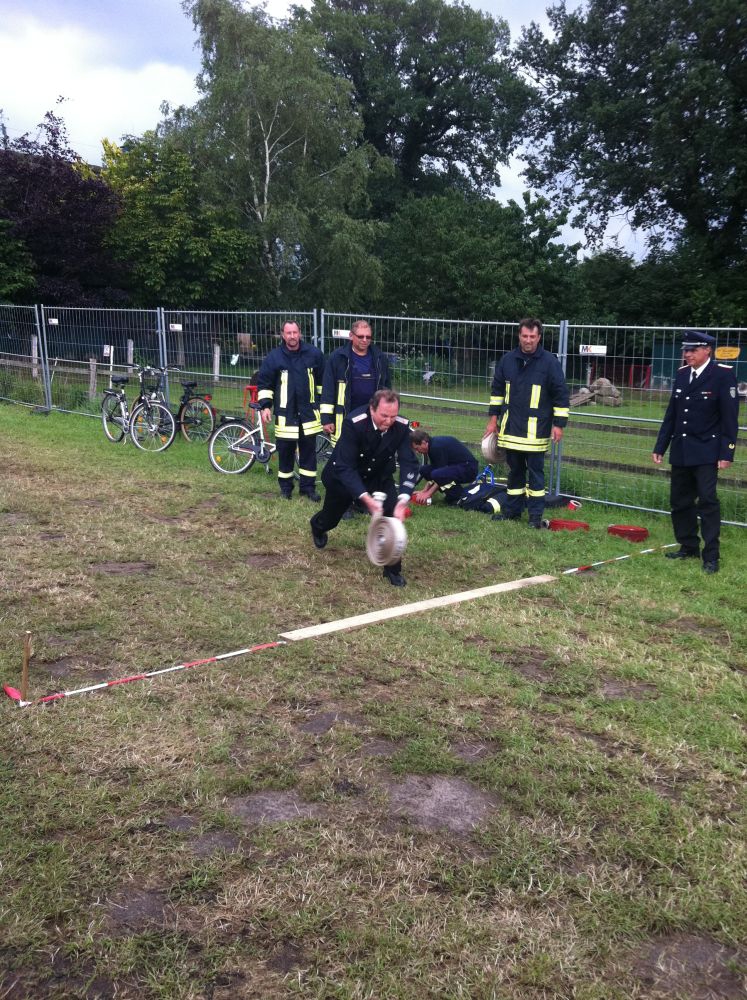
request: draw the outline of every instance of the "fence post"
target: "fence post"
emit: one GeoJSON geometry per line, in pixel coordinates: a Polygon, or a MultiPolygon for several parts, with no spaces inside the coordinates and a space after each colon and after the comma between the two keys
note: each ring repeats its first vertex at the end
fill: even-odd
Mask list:
{"type": "Polygon", "coordinates": [[[97,359],[94,357],[89,357],[89,384],[88,393],[89,399],[95,399],[97,388],[97,359]]]}
{"type": "Polygon", "coordinates": [[[220,359],[221,351],[219,343],[213,343],[213,381],[217,384],[220,379],[220,359]]]}
{"type": "Polygon", "coordinates": [[[127,361],[128,375],[132,375],[132,368],[134,364],[134,340],[127,338],[127,346],[126,353],[127,361]]]}
{"type": "MultiPolygon", "coordinates": [[[[562,446],[562,440],[556,444],[554,441],[551,447],[551,468],[550,481],[556,494],[560,494],[561,490],[562,446]]],[[[569,320],[561,320],[559,326],[558,359],[565,375],[567,371],[569,320]]]]}
{"type": "Polygon", "coordinates": [[[320,309],[320,339],[319,348],[324,354],[325,348],[325,313],[324,309],[320,309]]]}
{"type": "Polygon", "coordinates": [[[42,380],[46,411],[51,413],[52,405],[51,378],[48,360],[48,352],[44,314],[44,309],[43,305],[35,304],[34,308],[35,316],[35,323],[41,349],[41,364],[43,377],[42,380]]]}

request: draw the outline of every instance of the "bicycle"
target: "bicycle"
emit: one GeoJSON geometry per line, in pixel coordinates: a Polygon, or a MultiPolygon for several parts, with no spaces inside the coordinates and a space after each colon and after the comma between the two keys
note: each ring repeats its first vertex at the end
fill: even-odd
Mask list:
{"type": "Polygon", "coordinates": [[[129,382],[129,376],[111,376],[112,387],[105,389],[101,412],[103,429],[106,437],[114,443],[119,443],[128,435],[134,444],[143,451],[159,452],[168,448],[173,441],[176,433],[176,423],[174,417],[165,402],[160,388],[166,372],[165,368],[134,366],[140,385],[140,391],[130,411],[124,388],[129,382]],[[148,379],[155,380],[155,384],[147,384],[148,379]]]}
{"type": "Polygon", "coordinates": [[[177,426],[181,432],[183,438],[190,443],[203,443],[208,440],[215,428],[215,411],[210,404],[212,397],[209,393],[195,393],[198,382],[179,382],[184,390],[181,398],[176,420],[177,426]]]}
{"type": "Polygon", "coordinates": [[[247,419],[226,419],[213,432],[208,443],[208,451],[211,464],[216,471],[228,474],[240,474],[249,470],[255,461],[259,461],[270,472],[269,463],[277,445],[268,441],[264,432],[264,426],[258,412],[260,408],[258,403],[250,403],[249,408],[254,411],[256,423],[252,427],[247,419]]]}

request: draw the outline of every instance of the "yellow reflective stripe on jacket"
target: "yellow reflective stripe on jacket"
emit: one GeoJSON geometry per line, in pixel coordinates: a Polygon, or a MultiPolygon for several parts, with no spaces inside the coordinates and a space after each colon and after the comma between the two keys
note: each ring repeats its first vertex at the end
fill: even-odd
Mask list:
{"type": "Polygon", "coordinates": [[[537,417],[529,417],[527,421],[527,439],[531,441],[536,441],[537,437],[537,417]]]}
{"type": "Polygon", "coordinates": [[[529,406],[530,409],[536,409],[539,405],[542,387],[540,384],[533,384],[531,392],[529,406]]]}
{"type": "Polygon", "coordinates": [[[489,402],[489,406],[502,406],[504,401],[504,396],[491,396],[489,402]]]}
{"type": "Polygon", "coordinates": [[[337,403],[338,407],[344,408],[345,398],[346,383],[342,380],[338,382],[337,403]]]}
{"type": "Polygon", "coordinates": [[[512,450],[530,452],[543,452],[548,450],[550,442],[550,438],[539,438],[532,440],[511,435],[499,435],[497,441],[497,447],[512,450]]]}
{"type": "Polygon", "coordinates": [[[509,415],[507,410],[503,415],[498,433],[499,437],[503,436],[508,420],[509,415]]]}
{"type": "Polygon", "coordinates": [[[274,393],[272,389],[263,389],[258,391],[258,403],[266,400],[272,400],[274,396],[274,393]]]}
{"type": "Polygon", "coordinates": [[[505,404],[507,405],[509,404],[510,394],[510,382],[506,382],[505,395],[505,404]]]}
{"type": "Polygon", "coordinates": [[[275,426],[275,439],[286,439],[297,440],[299,435],[299,430],[297,426],[288,424],[285,416],[281,415],[276,417],[275,426]]]}
{"type": "Polygon", "coordinates": [[[280,386],[280,394],[279,405],[280,409],[286,409],[288,404],[288,371],[284,369],[281,373],[280,386]]]}
{"type": "Polygon", "coordinates": [[[307,372],[309,388],[309,398],[312,403],[312,405],[316,398],[316,386],[314,377],[314,373],[312,368],[308,368],[307,372]]]}
{"type": "Polygon", "coordinates": [[[565,407],[553,407],[553,416],[559,418],[569,418],[569,408],[565,407]]]}
{"type": "Polygon", "coordinates": [[[312,436],[310,435],[321,433],[322,427],[319,417],[313,421],[304,422],[301,426],[305,436],[312,436]]]}
{"type": "MultiPolygon", "coordinates": [[[[334,405],[330,403],[322,403],[320,411],[323,417],[331,417],[334,412],[334,405]]],[[[328,420],[324,422],[329,422],[328,420]]]]}

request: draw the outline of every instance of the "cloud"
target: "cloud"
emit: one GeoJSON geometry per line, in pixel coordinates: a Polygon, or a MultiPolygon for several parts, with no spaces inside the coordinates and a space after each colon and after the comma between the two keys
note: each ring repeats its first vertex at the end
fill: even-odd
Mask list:
{"type": "Polygon", "coordinates": [[[172,104],[193,104],[197,97],[193,73],[184,67],[151,60],[135,66],[124,66],[118,60],[116,36],[108,37],[71,24],[52,27],[33,17],[10,15],[0,25],[0,91],[5,123],[11,136],[33,131],[47,110],[53,109],[60,95],[66,99],[59,111],[67,126],[71,146],[90,162],[100,162],[102,137],[118,140],[124,134],[140,134],[160,121],[160,105],[165,100],[172,104]]]}

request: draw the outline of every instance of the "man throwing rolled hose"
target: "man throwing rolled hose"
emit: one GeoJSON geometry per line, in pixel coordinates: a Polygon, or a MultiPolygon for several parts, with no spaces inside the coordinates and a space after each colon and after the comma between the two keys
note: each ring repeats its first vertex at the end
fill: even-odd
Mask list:
{"type": "MultiPolygon", "coordinates": [[[[399,396],[391,390],[383,389],[375,392],[367,406],[354,411],[344,419],[337,444],[322,473],[322,479],[326,492],[323,506],[310,520],[312,538],[316,548],[322,549],[328,544],[328,532],[336,528],[352,500],[358,500],[370,514],[383,513],[403,521],[415,485],[419,477],[419,466],[410,444],[409,422],[399,414],[399,396]],[[395,487],[394,476],[397,461],[399,465],[399,487],[395,487]],[[383,503],[372,496],[375,491],[387,494],[383,503]]],[[[383,569],[383,576],[393,586],[402,587],[406,584],[400,561],[383,569]]]]}

